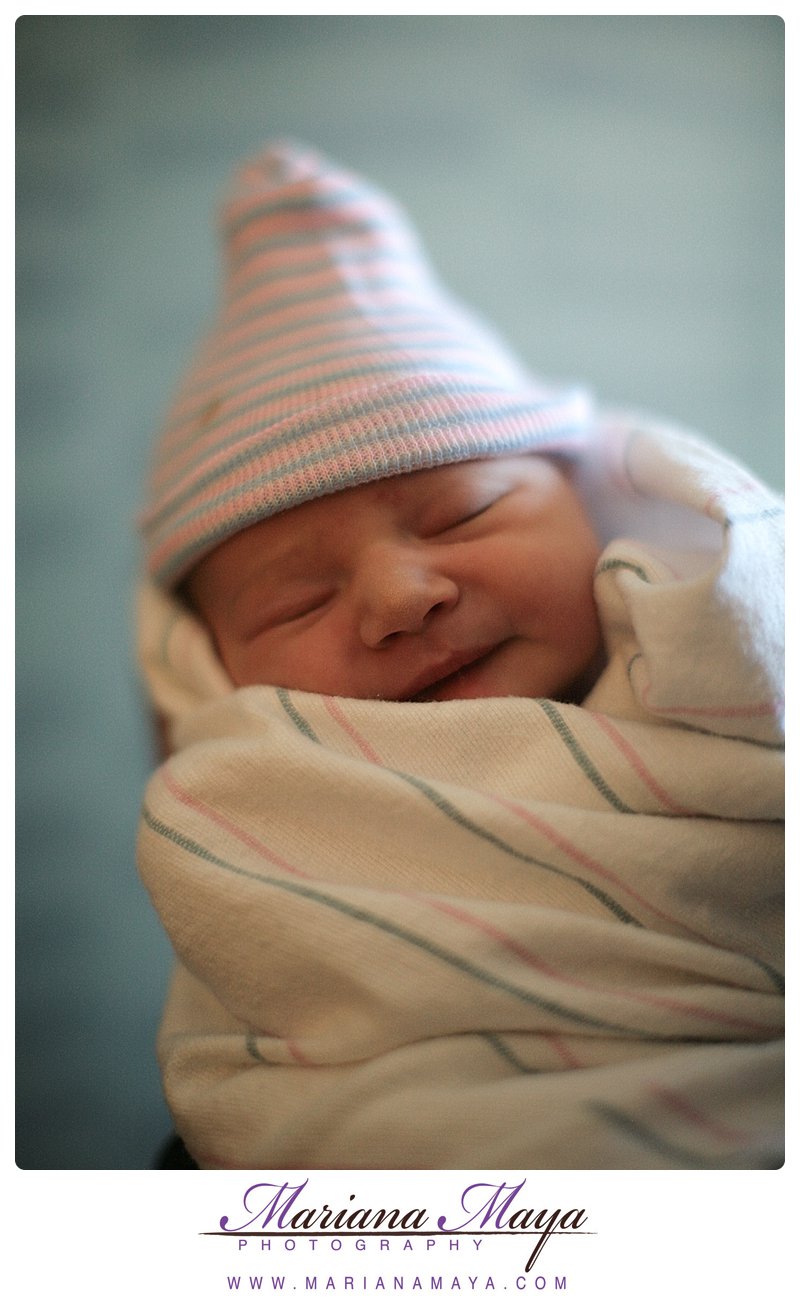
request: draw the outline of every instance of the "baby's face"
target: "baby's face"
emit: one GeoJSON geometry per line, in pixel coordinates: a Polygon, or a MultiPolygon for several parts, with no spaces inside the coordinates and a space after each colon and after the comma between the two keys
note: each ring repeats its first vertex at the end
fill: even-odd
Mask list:
{"type": "Polygon", "coordinates": [[[221,544],[196,566],[187,586],[192,602],[209,627],[227,671],[237,686],[262,684],[363,699],[436,700],[506,696],[573,698],[598,654],[601,636],[591,587],[599,546],[581,503],[563,470],[543,457],[530,455],[455,464],[393,477],[319,498],[253,525],[221,544]]]}

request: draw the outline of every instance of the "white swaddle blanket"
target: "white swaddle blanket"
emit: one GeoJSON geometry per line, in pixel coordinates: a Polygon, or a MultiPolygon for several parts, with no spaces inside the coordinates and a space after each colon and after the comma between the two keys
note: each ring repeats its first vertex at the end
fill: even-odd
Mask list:
{"type": "Polygon", "coordinates": [[[737,466],[690,438],[610,421],[581,480],[606,540],[595,583],[609,665],[582,706],[516,698],[434,703],[352,701],[266,687],[233,690],[201,626],[167,595],[145,586],[141,606],[141,658],[155,706],[167,719],[173,753],[147,787],[139,840],[139,868],[179,959],[158,1042],[167,1100],[188,1148],[203,1167],[376,1168],[741,1168],[779,1165],[782,1110],[782,527],[780,503],[737,466]]]}

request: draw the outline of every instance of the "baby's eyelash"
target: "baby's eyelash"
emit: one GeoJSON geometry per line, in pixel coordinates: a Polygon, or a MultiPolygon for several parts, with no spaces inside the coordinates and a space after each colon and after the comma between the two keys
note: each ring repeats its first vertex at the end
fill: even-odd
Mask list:
{"type": "Polygon", "coordinates": [[[289,626],[325,607],[331,597],[331,593],[324,593],[292,606],[287,604],[284,610],[279,610],[264,616],[255,626],[247,637],[249,641],[269,632],[289,626]]]}
{"type": "Polygon", "coordinates": [[[296,607],[288,609],[286,613],[281,615],[276,619],[275,624],[280,625],[289,624],[315,612],[325,606],[329,600],[331,596],[328,592],[300,604],[296,607]]]}
{"type": "Polygon", "coordinates": [[[483,515],[492,505],[492,503],[487,503],[479,508],[466,514],[458,519],[455,524],[458,525],[466,524],[471,521],[483,515]]]}
{"type": "Polygon", "coordinates": [[[497,500],[496,499],[484,504],[475,510],[473,510],[462,514],[447,522],[434,533],[441,534],[467,524],[487,513],[497,500]]]}

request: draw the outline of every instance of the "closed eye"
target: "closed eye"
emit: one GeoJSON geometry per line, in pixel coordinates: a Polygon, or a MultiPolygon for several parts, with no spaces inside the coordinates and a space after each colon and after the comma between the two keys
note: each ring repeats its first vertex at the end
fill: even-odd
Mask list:
{"type": "Polygon", "coordinates": [[[487,514],[504,494],[480,505],[475,509],[462,512],[448,520],[434,531],[434,535],[441,535],[460,528],[469,524],[487,514]]]}
{"type": "Polygon", "coordinates": [[[290,602],[258,616],[252,627],[245,636],[248,641],[270,631],[288,628],[321,611],[326,607],[332,596],[332,591],[326,591],[290,602]]]}
{"type": "Polygon", "coordinates": [[[453,525],[460,526],[470,522],[485,514],[493,504],[489,503],[479,508],[460,517],[453,525]]]}
{"type": "Polygon", "coordinates": [[[310,600],[305,601],[289,612],[281,615],[278,621],[279,624],[290,624],[295,621],[299,620],[323,608],[328,602],[330,595],[326,594],[310,600]]]}

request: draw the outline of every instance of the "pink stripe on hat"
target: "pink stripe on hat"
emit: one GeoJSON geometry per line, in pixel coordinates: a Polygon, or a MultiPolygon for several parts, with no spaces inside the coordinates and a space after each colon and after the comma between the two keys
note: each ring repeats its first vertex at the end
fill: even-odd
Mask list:
{"type": "Polygon", "coordinates": [[[590,408],[582,391],[553,391],[526,374],[489,332],[449,297],[436,280],[402,211],[382,192],[304,147],[278,143],[240,169],[221,215],[228,276],[221,314],[173,405],[153,459],[142,528],[149,572],[163,584],[175,584],[216,544],[257,521],[308,500],[368,481],[447,463],[524,451],[569,452],[589,436],[590,408]]]}

